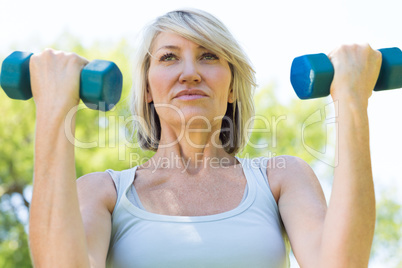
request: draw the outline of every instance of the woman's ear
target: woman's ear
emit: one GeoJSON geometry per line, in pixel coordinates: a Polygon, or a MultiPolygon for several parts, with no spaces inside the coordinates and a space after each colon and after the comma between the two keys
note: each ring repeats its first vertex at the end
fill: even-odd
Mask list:
{"type": "Polygon", "coordinates": [[[233,93],[233,89],[230,89],[230,91],[228,97],[228,103],[233,103],[234,102],[233,93]]]}
{"type": "Polygon", "coordinates": [[[148,86],[146,91],[148,92],[146,92],[147,96],[147,103],[151,103],[153,100],[151,92],[149,89],[149,88],[148,86]]]}

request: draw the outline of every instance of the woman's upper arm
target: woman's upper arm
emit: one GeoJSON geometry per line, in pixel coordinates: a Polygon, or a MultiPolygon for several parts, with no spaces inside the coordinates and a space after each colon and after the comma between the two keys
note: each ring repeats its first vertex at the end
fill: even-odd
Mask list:
{"type": "Polygon", "coordinates": [[[111,216],[116,202],[117,196],[113,181],[109,174],[103,172],[87,174],[77,180],[77,185],[80,209],[84,225],[91,267],[105,267],[106,259],[110,240],[111,230],[111,216]]]}
{"type": "Polygon", "coordinates": [[[300,158],[288,156],[277,156],[284,158],[285,165],[280,167],[276,167],[272,164],[267,170],[267,174],[271,189],[278,204],[280,214],[290,241],[293,252],[298,262],[301,267],[315,267],[318,260],[323,228],[327,206],[325,198],[320,184],[316,176],[310,166],[300,158]]]}

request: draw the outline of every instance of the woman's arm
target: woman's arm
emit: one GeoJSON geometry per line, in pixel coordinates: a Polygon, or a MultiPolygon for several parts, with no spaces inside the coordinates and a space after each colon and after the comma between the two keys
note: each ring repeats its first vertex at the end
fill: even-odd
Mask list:
{"type": "MultiPolygon", "coordinates": [[[[34,179],[33,194],[30,211],[30,222],[29,239],[32,258],[34,266],[41,267],[89,267],[90,263],[88,255],[88,248],[83,221],[80,211],[77,188],[73,142],[67,138],[65,127],[65,118],[68,112],[75,112],[79,101],[79,90],[80,72],[87,61],[74,54],[69,54],[47,50],[42,53],[31,57],[30,66],[32,91],[37,109],[36,119],[35,152],[34,179]]],[[[75,127],[75,116],[67,125],[67,130],[74,135],[75,127]]]]}
{"type": "Polygon", "coordinates": [[[277,176],[273,180],[278,182],[280,194],[278,204],[296,257],[302,267],[367,267],[369,259],[375,224],[375,200],[371,166],[369,143],[369,132],[367,110],[368,101],[376,82],[381,64],[381,54],[377,51],[372,50],[367,44],[363,46],[344,46],[333,52],[330,57],[335,69],[335,76],[331,88],[331,94],[334,101],[337,114],[337,149],[336,156],[338,164],[335,168],[334,180],[328,209],[325,208],[321,190],[317,190],[319,183],[309,167],[300,161],[296,161],[285,170],[272,172],[277,176]]]}
{"type": "Polygon", "coordinates": [[[369,259],[374,232],[376,215],[375,208],[375,198],[370,155],[368,113],[367,115],[368,100],[372,93],[380,71],[381,63],[381,53],[371,49],[369,45],[355,46],[344,46],[333,52],[330,57],[335,69],[335,75],[331,90],[331,94],[335,104],[338,126],[337,150],[336,155],[338,164],[335,168],[334,179],[331,198],[323,229],[321,263],[332,263],[342,267],[367,267],[369,259]]]}
{"type": "MultiPolygon", "coordinates": [[[[30,210],[30,217],[29,240],[33,264],[37,267],[89,267],[88,251],[85,239],[85,234],[79,207],[76,185],[76,178],[74,158],[74,145],[68,141],[64,132],[64,121],[53,117],[50,111],[41,111],[38,106],[37,115],[35,145],[35,155],[34,178],[33,195],[30,210]]],[[[71,121],[71,127],[75,128],[75,123],[71,121]]]]}

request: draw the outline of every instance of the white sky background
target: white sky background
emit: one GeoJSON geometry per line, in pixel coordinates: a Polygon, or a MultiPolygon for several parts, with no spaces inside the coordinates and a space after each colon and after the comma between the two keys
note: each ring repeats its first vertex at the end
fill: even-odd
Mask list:
{"type": "MultiPolygon", "coordinates": [[[[324,52],[328,53],[341,44],[368,42],[373,48],[402,47],[402,0],[282,0],[270,1],[244,0],[221,1],[215,0],[192,1],[174,0],[126,1],[122,0],[96,1],[75,0],[61,1],[39,0],[0,0],[0,55],[6,55],[17,49],[36,52],[54,41],[63,33],[67,31],[80,38],[84,44],[90,45],[94,41],[116,43],[123,37],[133,42],[138,31],[150,20],[173,9],[188,7],[200,8],[214,14],[226,24],[245,49],[256,69],[258,82],[261,87],[273,82],[284,101],[296,98],[289,81],[290,67],[293,58],[304,54],[324,52]]],[[[401,170],[402,132],[402,89],[386,92],[377,92],[371,97],[369,110],[373,169],[377,190],[385,188],[397,188],[402,197],[402,174],[401,170]]]]}

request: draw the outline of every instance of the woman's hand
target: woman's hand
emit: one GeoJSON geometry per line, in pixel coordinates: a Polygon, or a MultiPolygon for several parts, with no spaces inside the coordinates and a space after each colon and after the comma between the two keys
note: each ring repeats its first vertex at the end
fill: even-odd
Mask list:
{"type": "Polygon", "coordinates": [[[382,57],[381,52],[374,50],[367,44],[363,45],[345,45],[338,48],[331,52],[328,56],[332,63],[335,69],[334,78],[331,87],[331,95],[334,101],[346,101],[347,103],[358,107],[367,109],[368,99],[371,95],[377,81],[381,67],[382,57]]]}
{"type": "Polygon", "coordinates": [[[50,49],[47,49],[41,53],[33,55],[30,60],[30,72],[32,92],[37,107],[45,110],[55,112],[59,110],[67,111],[79,103],[80,74],[82,69],[88,62],[87,60],[73,53],[67,53],[50,49]]]}

